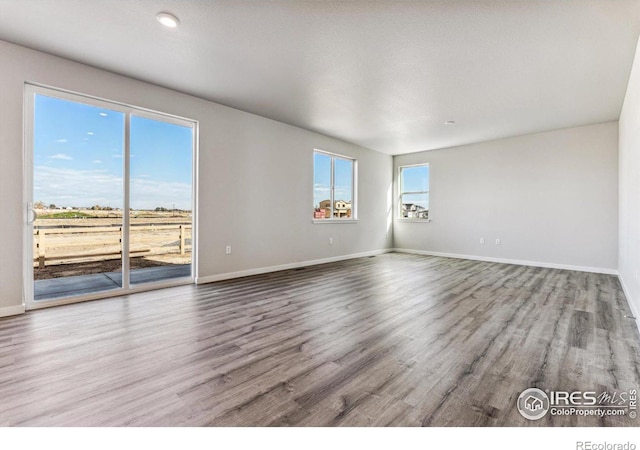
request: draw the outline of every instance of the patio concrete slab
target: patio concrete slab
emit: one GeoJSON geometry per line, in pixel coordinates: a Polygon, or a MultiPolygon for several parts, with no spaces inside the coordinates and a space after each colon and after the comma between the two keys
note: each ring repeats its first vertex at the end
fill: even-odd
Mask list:
{"type": "MultiPolygon", "coordinates": [[[[64,298],[118,289],[122,286],[122,272],[110,272],[108,273],[83,275],[34,281],[34,301],[39,301],[64,298]]],[[[191,276],[191,264],[184,265],[173,265],[131,270],[130,275],[130,285],[136,285],[156,282],[179,278],[185,278],[191,276]]]]}

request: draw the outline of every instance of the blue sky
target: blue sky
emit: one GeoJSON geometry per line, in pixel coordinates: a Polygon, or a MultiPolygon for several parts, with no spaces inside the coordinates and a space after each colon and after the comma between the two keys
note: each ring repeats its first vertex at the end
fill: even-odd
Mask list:
{"type": "Polygon", "coordinates": [[[429,173],[428,166],[420,166],[404,167],[402,171],[402,180],[401,192],[410,192],[429,191],[429,173]]]}
{"type": "MultiPolygon", "coordinates": [[[[35,105],[34,154],[34,201],[41,201],[48,205],[87,207],[96,205],[123,208],[123,191],[124,114],[119,112],[37,94],[35,105]]],[[[131,115],[131,207],[135,209],[153,209],[159,206],[167,208],[191,209],[192,158],[192,132],[190,128],[131,115]]]]}

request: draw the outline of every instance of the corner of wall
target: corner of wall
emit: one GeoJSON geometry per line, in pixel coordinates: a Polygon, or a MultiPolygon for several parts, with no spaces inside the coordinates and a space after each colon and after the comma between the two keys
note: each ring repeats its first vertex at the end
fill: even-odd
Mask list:
{"type": "Polygon", "coordinates": [[[636,324],[640,332],[638,319],[640,312],[640,200],[637,193],[640,189],[640,138],[640,131],[637,126],[640,116],[640,39],[639,37],[618,124],[618,228],[618,258],[619,280],[622,287],[632,314],[636,317],[636,324]]]}

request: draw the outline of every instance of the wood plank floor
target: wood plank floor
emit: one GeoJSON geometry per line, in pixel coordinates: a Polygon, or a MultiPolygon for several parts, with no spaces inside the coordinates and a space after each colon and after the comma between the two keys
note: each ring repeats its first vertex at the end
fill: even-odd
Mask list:
{"type": "Polygon", "coordinates": [[[521,417],[515,407],[518,395],[527,387],[555,390],[628,390],[640,387],[640,338],[621,289],[615,276],[393,253],[377,256],[199,286],[181,287],[36,311],[17,317],[0,319],[0,425],[79,426],[541,426],[639,425],[638,419],[548,416],[534,423],[521,417]]]}

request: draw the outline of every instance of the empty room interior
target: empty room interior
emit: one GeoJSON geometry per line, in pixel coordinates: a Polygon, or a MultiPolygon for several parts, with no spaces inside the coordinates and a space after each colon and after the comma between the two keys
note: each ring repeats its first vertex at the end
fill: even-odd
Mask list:
{"type": "Polygon", "coordinates": [[[166,1],[0,0],[0,201],[4,218],[0,235],[0,426],[638,426],[636,393],[640,385],[640,51],[640,1],[632,0],[502,1],[166,1]]]}

